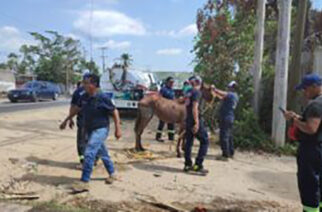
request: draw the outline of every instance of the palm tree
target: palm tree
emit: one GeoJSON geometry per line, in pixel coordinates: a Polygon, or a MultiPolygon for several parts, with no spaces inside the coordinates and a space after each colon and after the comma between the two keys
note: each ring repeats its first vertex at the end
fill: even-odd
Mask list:
{"type": "Polygon", "coordinates": [[[133,60],[131,55],[127,53],[123,53],[121,56],[120,61],[121,59],[121,64],[123,71],[121,79],[122,80],[122,84],[124,84],[127,78],[127,75],[128,69],[131,65],[133,60]]]}

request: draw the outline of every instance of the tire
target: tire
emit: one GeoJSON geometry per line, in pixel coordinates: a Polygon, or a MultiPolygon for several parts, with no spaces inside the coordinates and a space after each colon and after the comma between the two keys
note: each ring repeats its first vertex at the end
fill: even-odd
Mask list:
{"type": "Polygon", "coordinates": [[[38,98],[36,94],[35,93],[32,97],[31,101],[34,102],[38,102],[38,98]]]}
{"type": "Polygon", "coordinates": [[[17,103],[17,100],[15,99],[10,99],[10,102],[13,103],[17,103]]]}
{"type": "Polygon", "coordinates": [[[57,100],[59,95],[57,94],[59,93],[54,93],[53,96],[52,100],[55,100],[53,101],[57,100]]]}

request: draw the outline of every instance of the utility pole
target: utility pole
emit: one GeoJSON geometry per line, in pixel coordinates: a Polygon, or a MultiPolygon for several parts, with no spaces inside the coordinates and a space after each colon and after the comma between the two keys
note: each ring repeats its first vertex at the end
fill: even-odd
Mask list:
{"type": "Polygon", "coordinates": [[[105,58],[107,58],[107,56],[105,56],[105,50],[109,49],[106,47],[102,47],[100,48],[102,51],[102,57],[101,55],[102,59],[102,67],[103,73],[104,73],[106,69],[105,68],[105,58]]]}
{"type": "Polygon", "coordinates": [[[257,4],[257,22],[255,40],[256,38],[254,57],[253,78],[254,76],[254,98],[253,107],[256,114],[259,115],[260,105],[260,101],[261,87],[260,89],[262,74],[262,62],[263,58],[264,40],[265,26],[266,0],[258,0],[257,4]]]}
{"type": "Polygon", "coordinates": [[[298,11],[296,23],[296,28],[294,44],[294,48],[292,52],[292,60],[291,67],[289,71],[289,76],[288,97],[288,108],[294,111],[300,112],[299,111],[299,107],[298,109],[299,104],[297,104],[298,96],[296,92],[294,92],[294,89],[296,85],[300,82],[302,73],[301,72],[301,60],[304,35],[306,20],[306,16],[308,8],[308,0],[302,0],[298,2],[300,3],[299,4],[297,9],[298,11]]]}
{"type": "Polygon", "coordinates": [[[291,15],[291,6],[292,0],[278,0],[280,14],[279,12],[278,34],[276,55],[275,76],[274,94],[273,111],[272,134],[272,139],[277,146],[283,146],[285,142],[286,128],[286,121],[283,115],[279,109],[279,107],[286,108],[287,94],[288,72],[290,44],[290,37],[291,15]]]}

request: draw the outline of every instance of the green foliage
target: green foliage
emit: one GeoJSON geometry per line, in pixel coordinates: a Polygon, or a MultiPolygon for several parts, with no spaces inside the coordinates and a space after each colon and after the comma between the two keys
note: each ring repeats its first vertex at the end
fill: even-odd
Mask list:
{"type": "Polygon", "coordinates": [[[89,62],[84,59],[81,53],[81,46],[79,41],[59,34],[58,32],[52,31],[46,31],[46,35],[35,32],[30,33],[36,42],[36,45],[22,45],[19,51],[20,55],[13,53],[9,54],[7,59],[6,66],[19,74],[23,74],[27,73],[36,75],[38,80],[44,80],[59,83],[75,82],[75,74],[80,73],[84,70],[89,70],[95,73],[99,72],[96,64],[92,61],[89,62]]]}
{"type": "Polygon", "coordinates": [[[259,120],[251,109],[244,109],[241,114],[240,119],[236,121],[235,125],[234,136],[234,142],[236,147],[242,150],[263,151],[269,153],[281,155],[296,155],[297,143],[288,143],[283,147],[278,147],[273,143],[269,137],[258,125],[259,120]]]}

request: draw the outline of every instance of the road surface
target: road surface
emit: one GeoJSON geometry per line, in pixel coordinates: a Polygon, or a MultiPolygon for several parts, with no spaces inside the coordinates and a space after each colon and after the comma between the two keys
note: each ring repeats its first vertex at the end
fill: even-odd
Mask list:
{"type": "Polygon", "coordinates": [[[29,110],[45,108],[68,105],[70,101],[65,99],[61,100],[53,101],[43,101],[34,103],[32,102],[15,103],[11,103],[8,101],[0,101],[0,113],[16,112],[18,111],[29,110]]]}

